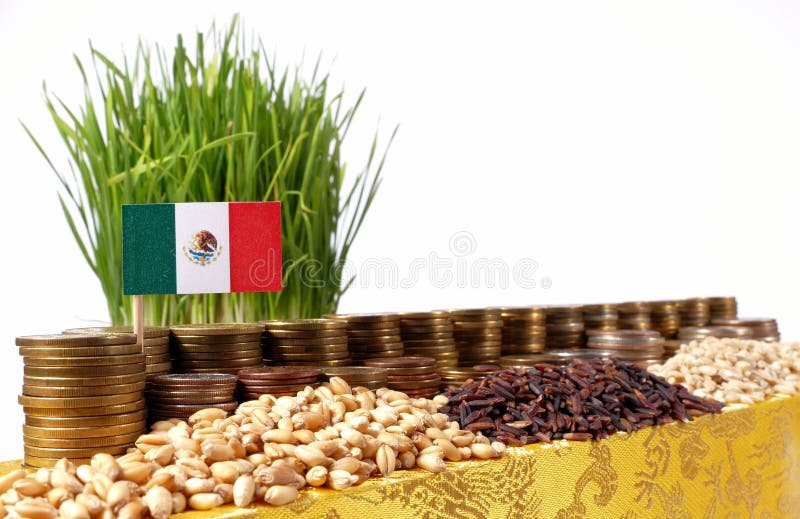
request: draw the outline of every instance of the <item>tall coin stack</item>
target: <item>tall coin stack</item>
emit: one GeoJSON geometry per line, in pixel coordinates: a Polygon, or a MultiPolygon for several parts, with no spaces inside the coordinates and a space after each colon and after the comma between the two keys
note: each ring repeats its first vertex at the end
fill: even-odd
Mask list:
{"type": "Polygon", "coordinates": [[[710,323],[710,309],[708,299],[704,298],[691,298],[677,301],[680,314],[680,327],[699,326],[704,326],[710,323]]]}
{"type": "MultiPolygon", "coordinates": [[[[148,377],[158,374],[171,372],[171,362],[169,341],[170,331],[169,327],[150,326],[146,326],[144,330],[143,348],[145,357],[146,373],[148,377]]],[[[64,331],[65,334],[101,334],[116,333],[133,334],[133,328],[129,326],[108,326],[104,327],[93,327],[69,329],[64,331]]]]}
{"type": "Polygon", "coordinates": [[[236,374],[239,370],[263,365],[263,360],[260,340],[264,328],[262,324],[239,323],[217,323],[213,324],[190,324],[171,326],[171,343],[173,354],[173,366],[175,371],[181,373],[217,373],[236,374]]]}
{"type": "Polygon", "coordinates": [[[780,335],[777,320],[770,318],[737,318],[733,319],[715,319],[711,324],[715,326],[734,327],[748,327],[752,332],[754,340],[769,342],[776,342],[780,341],[780,335]]]}
{"type": "Polygon", "coordinates": [[[584,328],[582,306],[552,306],[550,307],[545,307],[546,319],[546,349],[560,349],[579,348],[583,346],[584,342],[584,328]]]}
{"type": "Polygon", "coordinates": [[[591,304],[582,306],[584,331],[591,330],[616,330],[619,326],[619,314],[615,304],[591,304]]]}
{"type": "Polygon", "coordinates": [[[546,328],[545,323],[545,310],[540,307],[507,307],[500,310],[503,325],[502,330],[502,342],[501,351],[502,355],[522,354],[543,351],[545,347],[546,328]]]}
{"type": "Polygon", "coordinates": [[[25,414],[25,426],[23,424],[24,464],[31,467],[48,467],[65,457],[76,463],[87,463],[95,453],[123,454],[146,428],[146,413],[143,392],[145,385],[145,360],[133,334],[65,334],[17,337],[16,342],[24,362],[23,388],[18,400],[25,414]]]}
{"type": "Polygon", "coordinates": [[[341,367],[323,368],[323,373],[326,379],[333,377],[340,377],[353,387],[361,386],[371,390],[375,390],[388,385],[388,374],[387,370],[382,368],[345,366],[341,367]]]}
{"type": "Polygon", "coordinates": [[[458,352],[459,365],[470,366],[477,364],[489,364],[498,362],[501,355],[503,324],[500,308],[480,308],[478,309],[465,309],[451,310],[450,313],[454,328],[453,334],[455,339],[458,352]]]}
{"type": "Polygon", "coordinates": [[[218,373],[188,373],[186,374],[159,374],[148,379],[148,418],[151,423],[161,420],[166,420],[174,418],[186,420],[194,413],[205,408],[218,408],[231,412],[239,406],[235,398],[235,394],[237,387],[237,375],[218,373]]]}
{"type": "Polygon", "coordinates": [[[738,314],[738,305],[735,297],[713,297],[708,298],[710,315],[710,320],[719,319],[735,319],[738,314]]]}
{"type": "Polygon", "coordinates": [[[665,340],[658,332],[650,330],[629,330],[603,331],[592,331],[588,332],[587,348],[615,352],[614,356],[620,360],[639,363],[647,365],[660,362],[663,358],[665,340]]]}
{"type": "Polygon", "coordinates": [[[418,312],[404,313],[400,314],[400,326],[405,355],[431,357],[435,359],[438,367],[456,366],[458,362],[458,355],[453,334],[453,325],[448,311],[441,311],[418,312]]]}
{"type": "Polygon", "coordinates": [[[647,330],[652,328],[651,317],[651,308],[649,303],[643,302],[629,302],[617,304],[617,309],[619,313],[619,329],[647,330]]]}
{"type": "Polygon", "coordinates": [[[263,338],[264,354],[274,365],[322,367],[343,366],[350,365],[351,359],[348,350],[347,322],[335,319],[297,319],[288,321],[261,321],[266,328],[263,338]]]}
{"type": "Polygon", "coordinates": [[[651,329],[659,332],[665,339],[672,339],[676,336],[680,327],[680,315],[678,311],[678,307],[676,303],[672,301],[657,301],[650,303],[651,309],[651,329]]]}
{"type": "Polygon", "coordinates": [[[413,398],[431,398],[441,391],[441,377],[436,373],[437,361],[429,357],[398,357],[396,358],[382,358],[365,361],[365,366],[375,368],[382,368],[387,370],[388,388],[402,392],[413,398]]]}
{"type": "Polygon", "coordinates": [[[348,314],[330,315],[324,317],[347,322],[347,346],[353,361],[356,365],[366,359],[384,357],[398,357],[404,354],[400,328],[399,315],[388,313],[377,313],[373,314],[348,314]]]}

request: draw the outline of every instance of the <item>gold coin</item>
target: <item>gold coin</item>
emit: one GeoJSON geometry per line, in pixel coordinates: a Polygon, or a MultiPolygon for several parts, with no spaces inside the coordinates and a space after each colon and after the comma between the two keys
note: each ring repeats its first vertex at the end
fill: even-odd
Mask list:
{"type": "Polygon", "coordinates": [[[308,361],[294,360],[284,360],[276,361],[274,365],[285,366],[310,367],[328,367],[349,366],[353,360],[349,357],[335,360],[312,360],[308,361]]]}
{"type": "Polygon", "coordinates": [[[170,362],[171,358],[169,352],[164,354],[154,355],[147,355],[145,358],[146,365],[161,364],[161,363],[170,362]]]}
{"type": "Polygon", "coordinates": [[[94,448],[110,446],[129,445],[135,442],[146,430],[146,422],[143,420],[137,424],[139,430],[129,434],[115,435],[103,437],[79,438],[46,438],[23,435],[23,439],[24,445],[31,447],[44,448],[66,448],[70,449],[85,448],[94,448]]]}
{"type": "Polygon", "coordinates": [[[97,367],[87,366],[72,367],[52,366],[24,366],[23,371],[25,375],[41,377],[70,377],[93,376],[102,376],[125,375],[144,372],[145,365],[143,361],[142,363],[97,367]]]}
{"type": "Polygon", "coordinates": [[[167,354],[171,351],[168,345],[163,346],[159,346],[153,347],[144,346],[142,353],[147,356],[159,355],[163,354],[167,354]]]}
{"type": "Polygon", "coordinates": [[[348,340],[348,336],[343,334],[335,337],[320,337],[298,338],[286,338],[270,337],[268,341],[269,345],[283,345],[287,346],[298,345],[319,345],[342,344],[347,344],[348,340]]]}
{"type": "Polygon", "coordinates": [[[206,344],[207,345],[215,345],[246,342],[249,343],[261,341],[262,336],[262,332],[249,334],[225,335],[216,336],[212,335],[204,336],[198,335],[172,336],[170,343],[177,345],[189,344],[198,345],[206,344]]]}
{"type": "Polygon", "coordinates": [[[263,332],[265,326],[261,323],[214,323],[212,324],[197,324],[175,325],[170,328],[172,334],[177,337],[186,336],[210,336],[241,335],[254,334],[263,332]]]}
{"type": "Polygon", "coordinates": [[[72,347],[67,348],[53,347],[19,347],[19,354],[24,357],[85,357],[108,356],[140,354],[143,348],[135,344],[123,344],[123,345],[72,347]]]}
{"type": "Polygon", "coordinates": [[[395,327],[383,328],[361,329],[348,329],[347,334],[348,340],[359,339],[359,338],[365,340],[377,336],[400,335],[400,326],[393,326],[395,327]]]}
{"type": "Polygon", "coordinates": [[[400,320],[434,319],[437,318],[449,318],[450,312],[446,310],[433,310],[435,311],[419,312],[403,312],[399,313],[400,320]]]}
{"type": "Polygon", "coordinates": [[[140,422],[146,420],[146,410],[143,409],[138,411],[128,413],[102,416],[74,417],[61,418],[59,417],[40,417],[25,415],[25,424],[30,426],[52,428],[98,427],[127,424],[140,422]]]}
{"type": "Polygon", "coordinates": [[[404,346],[402,342],[395,342],[397,343],[392,343],[369,345],[352,345],[348,346],[348,350],[352,352],[376,352],[385,351],[402,350],[404,346]]]}
{"type": "Polygon", "coordinates": [[[382,380],[386,380],[389,372],[383,368],[361,367],[329,367],[323,369],[323,373],[329,378],[334,376],[344,378],[348,383],[355,382],[370,382],[382,380]]]}
{"type": "Polygon", "coordinates": [[[26,376],[23,377],[23,384],[35,386],[54,387],[98,386],[107,385],[132,384],[145,380],[145,373],[136,373],[129,375],[86,377],[75,377],[71,378],[26,376]]]}
{"type": "Polygon", "coordinates": [[[337,329],[301,330],[279,329],[268,329],[265,335],[265,339],[273,340],[275,338],[296,338],[300,339],[311,338],[334,337],[347,337],[347,330],[344,328],[339,328],[337,329]]]}
{"type": "MultiPolygon", "coordinates": [[[[133,326],[102,326],[100,327],[95,327],[75,328],[65,330],[61,333],[68,334],[133,334],[133,326]]],[[[150,339],[168,337],[170,333],[169,327],[155,326],[144,326],[144,340],[150,339]]]]}
{"type": "Polygon", "coordinates": [[[68,409],[105,406],[109,406],[133,402],[142,399],[142,391],[119,394],[88,397],[60,398],[58,397],[35,397],[23,395],[18,395],[18,403],[25,407],[53,408],[68,409]]]}
{"type": "Polygon", "coordinates": [[[403,330],[408,329],[406,328],[421,327],[452,326],[451,318],[448,317],[444,318],[418,319],[400,319],[400,325],[403,330]]]}
{"type": "Polygon", "coordinates": [[[145,356],[137,353],[132,355],[112,355],[96,357],[33,357],[24,359],[25,365],[30,366],[74,367],[83,366],[107,366],[124,365],[137,363],[141,363],[145,361],[145,356]]]}
{"type": "Polygon", "coordinates": [[[26,456],[32,456],[44,458],[61,457],[70,459],[77,458],[83,458],[90,457],[98,453],[105,453],[113,455],[120,455],[125,453],[133,444],[127,444],[123,445],[83,449],[62,449],[54,448],[50,449],[24,446],[24,452],[26,456]]]}
{"type": "Polygon", "coordinates": [[[141,399],[122,404],[75,408],[28,407],[23,407],[23,411],[26,416],[30,416],[56,418],[66,418],[85,417],[104,416],[134,412],[145,408],[145,401],[142,397],[141,399]]]}
{"type": "Polygon", "coordinates": [[[256,350],[230,351],[231,352],[180,352],[177,357],[181,360],[223,360],[258,357],[262,356],[262,351],[260,348],[256,350]]]}
{"type": "Polygon", "coordinates": [[[16,346],[39,347],[81,347],[90,346],[136,344],[136,337],[131,334],[108,334],[104,335],[90,334],[53,334],[49,335],[37,335],[16,337],[16,346]]]}
{"type": "Polygon", "coordinates": [[[171,361],[162,363],[152,364],[146,365],[145,372],[148,375],[157,373],[161,373],[166,371],[170,371],[172,367],[171,361]]]}
{"type": "Polygon", "coordinates": [[[348,344],[341,344],[339,345],[313,346],[278,346],[274,345],[269,347],[267,351],[275,353],[333,353],[348,352],[348,344]]]}
{"type": "Polygon", "coordinates": [[[271,357],[275,360],[336,360],[348,357],[348,351],[343,352],[327,353],[318,353],[314,352],[310,353],[286,353],[272,352],[271,357]]]}
{"type": "Polygon", "coordinates": [[[199,360],[188,360],[176,359],[174,363],[176,367],[183,368],[207,368],[222,367],[226,368],[258,366],[263,360],[261,356],[254,357],[238,359],[218,360],[209,360],[205,361],[199,360]]]}
{"type": "Polygon", "coordinates": [[[347,328],[347,322],[334,319],[297,319],[288,321],[261,321],[267,330],[303,330],[307,331],[316,330],[328,330],[341,329],[343,330],[347,328]]]}
{"type": "MultiPolygon", "coordinates": [[[[27,468],[51,468],[57,464],[62,458],[60,457],[47,458],[25,455],[23,459],[22,467],[27,468]]],[[[70,460],[77,466],[91,463],[91,458],[86,457],[84,458],[71,458],[70,460]]]]}
{"type": "Polygon", "coordinates": [[[52,428],[23,425],[23,434],[33,437],[39,438],[62,439],[91,438],[105,437],[119,435],[132,434],[140,431],[143,427],[143,422],[136,422],[126,424],[97,427],[84,427],[52,428]]]}
{"type": "Polygon", "coordinates": [[[44,397],[58,397],[62,398],[110,395],[133,392],[134,391],[143,391],[145,387],[145,382],[141,381],[131,384],[96,386],[87,386],[83,387],[77,386],[61,387],[35,386],[23,384],[23,394],[27,396],[44,397]]]}
{"type": "Polygon", "coordinates": [[[333,319],[340,319],[348,321],[350,323],[371,323],[393,321],[397,321],[399,318],[399,314],[395,313],[362,313],[358,314],[336,314],[323,316],[324,318],[333,319]]]}
{"type": "Polygon", "coordinates": [[[381,344],[390,343],[394,343],[401,342],[402,340],[400,335],[387,335],[385,336],[359,337],[349,338],[348,344],[357,345],[381,344]]]}
{"type": "Polygon", "coordinates": [[[239,342],[235,343],[213,344],[178,344],[174,346],[174,352],[205,353],[228,352],[253,351],[259,351],[262,347],[260,342],[239,342]]]}

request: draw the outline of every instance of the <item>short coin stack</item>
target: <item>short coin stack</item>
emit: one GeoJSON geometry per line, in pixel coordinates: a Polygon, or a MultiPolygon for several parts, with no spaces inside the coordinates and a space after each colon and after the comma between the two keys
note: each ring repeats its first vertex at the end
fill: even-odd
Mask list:
{"type": "Polygon", "coordinates": [[[405,355],[431,357],[435,359],[439,367],[446,366],[456,366],[458,362],[458,356],[453,335],[453,325],[448,311],[439,310],[427,312],[404,313],[400,314],[401,337],[403,342],[405,355]]]}
{"type": "Polygon", "coordinates": [[[710,313],[709,300],[706,298],[691,298],[677,301],[678,307],[680,314],[680,327],[697,326],[704,326],[710,323],[710,313]]]}
{"type": "Polygon", "coordinates": [[[396,358],[389,358],[371,359],[364,362],[365,366],[376,368],[385,368],[387,372],[388,387],[406,394],[412,398],[430,398],[439,393],[441,385],[441,377],[436,373],[437,363],[434,358],[426,357],[398,357],[396,358]]]}
{"type": "Polygon", "coordinates": [[[178,325],[171,327],[172,336],[171,341],[174,371],[181,373],[219,373],[236,374],[239,370],[263,365],[263,361],[260,340],[264,325],[244,323],[217,323],[213,324],[192,324],[178,325]]]}
{"type": "Polygon", "coordinates": [[[377,313],[373,314],[353,314],[324,316],[328,318],[345,321],[347,325],[347,345],[353,362],[357,364],[366,359],[376,357],[398,357],[404,354],[398,314],[384,313],[377,313]]]}
{"type": "Polygon", "coordinates": [[[767,342],[776,342],[780,341],[780,335],[777,321],[772,318],[737,318],[735,319],[715,319],[711,324],[715,326],[730,326],[739,327],[741,326],[749,328],[753,333],[752,337],[756,340],[767,342]]]}
{"type": "Polygon", "coordinates": [[[546,317],[546,349],[560,349],[579,348],[583,346],[584,340],[584,328],[582,306],[552,306],[550,307],[545,307],[546,317]]]}
{"type": "Polygon", "coordinates": [[[721,319],[735,319],[738,314],[738,307],[736,297],[713,297],[708,298],[710,315],[710,320],[721,319]]]}
{"type": "Polygon", "coordinates": [[[619,328],[619,313],[615,304],[591,304],[582,306],[584,330],[615,330],[619,328]]]}
{"type": "Polygon", "coordinates": [[[650,303],[651,309],[651,329],[659,332],[665,339],[670,339],[675,337],[680,327],[680,315],[678,311],[678,305],[672,301],[658,301],[650,303]]]}
{"type": "Polygon", "coordinates": [[[238,404],[235,398],[235,393],[237,386],[237,377],[233,375],[220,373],[189,373],[185,374],[161,374],[151,377],[147,384],[149,419],[150,423],[175,418],[186,420],[194,413],[205,408],[219,408],[229,412],[235,410],[238,404]]]}
{"type": "Polygon", "coordinates": [[[261,321],[266,328],[263,338],[264,355],[273,365],[325,367],[350,365],[351,359],[348,351],[347,322],[336,319],[298,319],[286,321],[261,321]]]}
{"type": "Polygon", "coordinates": [[[663,357],[665,340],[658,332],[650,330],[618,330],[616,331],[592,331],[588,333],[587,348],[606,351],[612,351],[616,353],[615,358],[625,361],[649,364],[660,362],[663,357]]]}
{"type": "Polygon", "coordinates": [[[453,333],[458,353],[459,365],[471,366],[477,364],[497,362],[501,355],[503,323],[500,308],[481,308],[477,309],[465,309],[451,310],[450,314],[454,328],[453,333]]]}
{"type": "Polygon", "coordinates": [[[651,308],[649,303],[643,302],[628,302],[616,304],[619,314],[619,320],[618,324],[619,329],[623,329],[644,330],[651,329],[651,308]]]}
{"type": "Polygon", "coordinates": [[[686,343],[693,340],[701,340],[707,337],[726,338],[751,339],[755,336],[751,328],[744,326],[707,326],[705,327],[684,327],[680,329],[678,337],[682,342],[686,343]]]}
{"type": "MultiPolygon", "coordinates": [[[[169,339],[170,331],[169,327],[150,326],[146,326],[144,330],[144,338],[143,340],[146,370],[148,376],[157,374],[170,372],[171,368],[169,339]]],[[[66,330],[62,333],[69,334],[79,333],[84,334],[133,333],[133,328],[129,326],[108,326],[104,327],[96,327],[78,328],[66,330]]]]}
{"type": "Polygon", "coordinates": [[[145,361],[133,334],[65,334],[18,337],[15,342],[24,361],[23,393],[18,398],[25,414],[25,423],[23,427],[24,463],[31,467],[50,467],[63,457],[83,463],[97,453],[123,454],[146,428],[146,414],[143,392],[145,384],[145,361]]]}
{"type": "Polygon", "coordinates": [[[284,396],[296,396],[297,392],[303,390],[307,385],[315,388],[319,386],[319,376],[322,372],[317,368],[307,368],[287,366],[276,366],[274,367],[265,367],[242,370],[238,373],[239,383],[239,396],[242,401],[258,399],[262,394],[269,394],[277,397],[284,396]]]}
{"type": "Polygon", "coordinates": [[[502,342],[501,351],[502,355],[529,353],[541,351],[545,349],[545,338],[546,334],[544,309],[540,307],[507,307],[500,310],[503,325],[502,330],[502,342]]]}
{"type": "Polygon", "coordinates": [[[442,368],[437,371],[441,378],[443,390],[460,387],[465,383],[472,381],[479,380],[500,369],[500,365],[491,365],[486,364],[482,365],[477,365],[470,367],[442,368]]]}
{"type": "Polygon", "coordinates": [[[352,387],[360,386],[373,390],[383,387],[387,387],[388,381],[388,374],[387,369],[370,367],[334,367],[332,368],[324,368],[323,373],[326,378],[339,377],[346,381],[352,387]]]}

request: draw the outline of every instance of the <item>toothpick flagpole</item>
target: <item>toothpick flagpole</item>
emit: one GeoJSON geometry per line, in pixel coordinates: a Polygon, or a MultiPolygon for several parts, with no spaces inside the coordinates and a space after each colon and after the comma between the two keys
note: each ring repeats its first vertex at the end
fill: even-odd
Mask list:
{"type": "Polygon", "coordinates": [[[143,347],[144,337],[144,310],[143,295],[133,295],[133,331],[136,336],[137,345],[140,347],[142,353],[144,353],[143,347]]]}

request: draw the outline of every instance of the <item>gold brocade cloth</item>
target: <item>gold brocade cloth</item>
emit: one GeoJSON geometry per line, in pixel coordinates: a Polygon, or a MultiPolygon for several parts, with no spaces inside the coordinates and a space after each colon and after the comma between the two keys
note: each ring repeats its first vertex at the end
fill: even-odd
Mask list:
{"type": "MultiPolygon", "coordinates": [[[[726,410],[723,414],[698,418],[692,422],[652,427],[627,435],[623,433],[599,442],[562,442],[509,449],[508,455],[500,460],[448,463],[448,470],[435,476],[419,470],[395,472],[389,480],[375,479],[341,492],[321,489],[302,490],[299,500],[284,507],[259,506],[244,510],[229,506],[208,512],[189,512],[174,517],[183,519],[224,518],[402,518],[543,518],[566,519],[591,518],[614,519],[666,518],[800,518],[800,395],[726,410]]],[[[8,462],[0,466],[2,473],[17,467],[19,462],[8,462]]]]}

